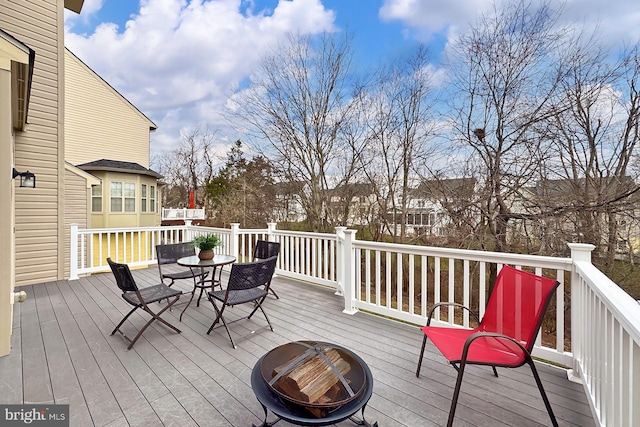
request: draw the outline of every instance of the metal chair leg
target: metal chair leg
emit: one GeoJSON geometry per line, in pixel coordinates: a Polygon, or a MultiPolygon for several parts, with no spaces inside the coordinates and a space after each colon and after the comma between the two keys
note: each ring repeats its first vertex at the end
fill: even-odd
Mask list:
{"type": "Polygon", "coordinates": [[[417,367],[416,373],[416,377],[419,377],[422,363],[424,353],[427,340],[427,335],[425,334],[424,336],[420,354],[417,367]]]}
{"type": "Polygon", "coordinates": [[[111,333],[111,335],[114,335],[116,331],[120,330],[119,329],[123,324],[135,310],[139,308],[141,306],[135,306],[134,308],[130,310],[128,314],[124,317],[114,329],[111,333]]]}
{"type": "Polygon", "coordinates": [[[453,421],[456,409],[460,391],[462,382],[465,365],[465,361],[462,360],[458,369],[458,374],[455,387],[448,418],[447,427],[453,427],[453,421]]]}
{"type": "Polygon", "coordinates": [[[555,416],[546,393],[544,390],[542,383],[536,368],[533,361],[530,357],[527,357],[527,362],[531,369],[542,398],[552,423],[554,427],[559,427],[555,416]]]}

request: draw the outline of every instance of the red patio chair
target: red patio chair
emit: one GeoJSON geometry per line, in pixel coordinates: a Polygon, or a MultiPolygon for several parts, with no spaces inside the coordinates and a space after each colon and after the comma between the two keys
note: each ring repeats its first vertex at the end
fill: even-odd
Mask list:
{"type": "Polygon", "coordinates": [[[424,336],[416,373],[419,376],[426,343],[428,337],[448,361],[458,372],[447,425],[452,426],[466,364],[484,365],[491,366],[497,377],[496,367],[517,368],[527,363],[530,367],[553,425],[558,425],[552,409],[531,356],[531,352],[545,312],[553,293],[559,284],[556,280],[540,276],[504,265],[500,271],[487,305],[483,319],[475,329],[430,326],[432,316],[435,309],[442,306],[451,305],[472,311],[462,305],[455,303],[437,303],[430,309],[426,326],[422,328],[424,336]]]}

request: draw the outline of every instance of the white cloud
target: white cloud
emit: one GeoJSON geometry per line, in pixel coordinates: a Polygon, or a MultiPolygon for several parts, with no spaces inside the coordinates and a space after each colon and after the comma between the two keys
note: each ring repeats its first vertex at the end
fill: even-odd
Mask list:
{"type": "MultiPolygon", "coordinates": [[[[413,36],[424,39],[428,39],[435,33],[444,33],[450,35],[475,22],[479,13],[490,13],[494,4],[494,0],[450,0],[446,1],[430,0],[385,0],[380,10],[380,16],[383,21],[398,21],[412,30],[413,36]]],[[[597,28],[603,42],[618,45],[622,42],[635,43],[640,39],[640,10],[636,2],[625,0],[568,0],[564,2],[551,2],[550,7],[555,8],[561,8],[561,19],[560,24],[567,25],[576,24],[592,30],[597,28]]],[[[498,6],[502,3],[512,2],[512,0],[495,0],[498,6]]],[[[546,0],[533,0],[532,4],[542,4],[546,0]]]]}
{"type": "MultiPolygon", "coordinates": [[[[73,34],[73,20],[67,20],[66,46],[156,123],[159,129],[152,136],[153,151],[169,150],[178,138],[181,129],[193,127],[196,123],[206,123],[212,130],[225,125],[219,114],[232,91],[250,72],[265,51],[275,46],[289,32],[316,33],[334,29],[334,13],[324,8],[319,0],[281,0],[273,10],[256,11],[253,7],[242,9],[242,0],[194,0],[189,2],[182,0],[143,0],[138,12],[131,17],[122,29],[112,23],[101,23],[92,34],[73,34]]],[[[96,0],[93,4],[99,6],[100,1],[96,0]]]]}
{"type": "Polygon", "coordinates": [[[486,9],[492,4],[492,0],[450,0],[446,1],[426,0],[385,0],[380,10],[380,17],[386,21],[397,20],[403,22],[406,26],[411,27],[423,33],[433,33],[440,32],[451,26],[466,25],[474,21],[478,11],[486,9]]]}
{"type": "Polygon", "coordinates": [[[88,22],[90,18],[96,14],[102,7],[105,0],[84,0],[81,15],[75,13],[66,9],[64,10],[65,14],[65,25],[72,25],[78,21],[88,22]]]}
{"type": "MultiPolygon", "coordinates": [[[[97,17],[105,0],[85,0],[82,15],[65,14],[66,45],[78,56],[157,124],[159,128],[152,136],[152,152],[170,150],[179,138],[181,130],[200,124],[220,130],[219,135],[232,141],[241,136],[228,129],[221,113],[234,90],[249,77],[264,52],[273,48],[289,33],[315,34],[325,30],[335,31],[336,13],[323,7],[322,0],[269,0],[272,9],[257,9],[255,0],[141,0],[139,9],[121,26],[106,21],[87,34],[78,33],[97,17]]],[[[494,0],[385,0],[378,14],[383,23],[400,22],[407,37],[428,41],[436,34],[443,38],[449,38],[463,31],[474,22],[479,12],[490,12],[494,0]]],[[[585,24],[589,29],[597,26],[604,42],[635,43],[640,37],[640,9],[630,0],[566,0],[561,23],[585,24]]],[[[441,73],[439,80],[447,77],[441,73]]]]}

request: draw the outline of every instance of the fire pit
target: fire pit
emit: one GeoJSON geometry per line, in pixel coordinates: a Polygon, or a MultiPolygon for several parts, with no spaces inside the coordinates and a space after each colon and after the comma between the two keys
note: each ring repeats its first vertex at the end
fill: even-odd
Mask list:
{"type": "Polygon", "coordinates": [[[263,427],[272,425],[278,421],[267,423],[267,407],[279,418],[298,425],[326,425],[333,424],[353,416],[357,411],[362,410],[363,420],[352,420],[360,425],[371,426],[364,418],[364,409],[372,393],[373,381],[370,370],[363,360],[348,349],[330,343],[309,341],[297,341],[280,346],[270,351],[257,362],[253,370],[251,380],[253,390],[265,413],[263,427]]]}
{"type": "Polygon", "coordinates": [[[271,351],[263,358],[261,365],[261,373],[264,380],[270,388],[274,392],[286,403],[302,408],[319,418],[324,417],[330,412],[342,406],[358,396],[364,388],[366,381],[363,367],[350,353],[343,349],[330,344],[306,341],[299,341],[286,344],[271,351]]]}

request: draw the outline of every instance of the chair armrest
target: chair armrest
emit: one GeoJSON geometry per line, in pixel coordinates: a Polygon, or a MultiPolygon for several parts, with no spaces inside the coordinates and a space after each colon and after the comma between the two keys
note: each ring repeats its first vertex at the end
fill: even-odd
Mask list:
{"type": "Polygon", "coordinates": [[[518,346],[522,351],[526,359],[530,359],[531,357],[528,350],[524,348],[522,344],[517,340],[509,336],[500,333],[494,332],[476,332],[467,337],[464,345],[462,354],[461,359],[462,363],[466,361],[470,346],[476,340],[480,338],[484,338],[491,337],[510,341],[518,346]]]}
{"type": "Polygon", "coordinates": [[[476,321],[480,322],[478,314],[469,308],[462,304],[453,302],[441,302],[433,305],[430,309],[427,315],[427,326],[429,326],[432,318],[433,312],[438,308],[444,306],[452,306],[466,310],[474,317],[476,321]]]}

